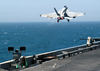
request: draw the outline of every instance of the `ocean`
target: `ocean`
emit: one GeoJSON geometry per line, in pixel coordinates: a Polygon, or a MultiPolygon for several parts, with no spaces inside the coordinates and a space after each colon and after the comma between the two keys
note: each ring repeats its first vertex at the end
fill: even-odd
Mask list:
{"type": "Polygon", "coordinates": [[[0,63],[6,61],[11,60],[13,57],[11,53],[8,53],[8,47],[14,47],[14,49],[19,49],[21,47],[26,47],[26,52],[24,53],[22,53],[22,55],[27,56],[43,53],[47,52],[61,49],[66,48],[67,48],[80,45],[85,44],[86,44],[87,41],[85,40],[79,40],[82,39],[86,39],[88,36],[93,37],[100,37],[100,22],[96,21],[94,22],[61,22],[57,23],[51,22],[12,22],[0,23],[0,63]]]}

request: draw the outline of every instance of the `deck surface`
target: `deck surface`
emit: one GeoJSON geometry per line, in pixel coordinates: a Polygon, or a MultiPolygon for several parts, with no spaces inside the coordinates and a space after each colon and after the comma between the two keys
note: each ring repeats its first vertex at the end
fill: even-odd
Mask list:
{"type": "Polygon", "coordinates": [[[57,59],[46,62],[42,64],[38,65],[34,67],[31,67],[21,70],[18,71],[100,71],[100,49],[96,49],[98,50],[95,50],[84,53],[71,57],[65,59],[59,60],[57,60],[57,59]]]}
{"type": "MultiPolygon", "coordinates": [[[[100,49],[96,49],[98,50],[94,50],[80,54],[79,54],[75,56],[70,57],[63,59],[59,60],[55,59],[41,64],[36,66],[31,66],[31,67],[19,70],[14,69],[16,70],[10,70],[13,71],[100,71],[100,49]]],[[[0,69],[0,71],[9,71],[7,70],[6,70],[0,69]]]]}

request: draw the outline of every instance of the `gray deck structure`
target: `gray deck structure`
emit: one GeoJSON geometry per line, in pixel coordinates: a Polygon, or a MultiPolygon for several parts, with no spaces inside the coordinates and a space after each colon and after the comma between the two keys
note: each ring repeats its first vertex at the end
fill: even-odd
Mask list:
{"type": "Polygon", "coordinates": [[[58,60],[56,59],[49,61],[34,67],[31,67],[21,70],[18,71],[100,71],[100,49],[96,49],[98,50],[95,50],[84,53],[78,55],[63,59],[58,60]]]}
{"type": "Polygon", "coordinates": [[[31,56],[27,56],[26,58],[28,62],[29,66],[26,68],[16,69],[16,65],[15,60],[6,61],[1,63],[0,64],[0,71],[100,71],[100,42],[96,42],[98,43],[94,43],[94,45],[89,46],[87,45],[83,45],[69,48],[65,49],[58,50],[45,53],[35,55],[35,57],[31,56]],[[55,57],[54,59],[47,61],[48,60],[44,61],[45,58],[50,57],[52,56],[55,57]],[[36,62],[34,63],[32,62],[34,62],[34,58],[36,62]],[[40,62],[41,61],[43,62],[40,62]]]}

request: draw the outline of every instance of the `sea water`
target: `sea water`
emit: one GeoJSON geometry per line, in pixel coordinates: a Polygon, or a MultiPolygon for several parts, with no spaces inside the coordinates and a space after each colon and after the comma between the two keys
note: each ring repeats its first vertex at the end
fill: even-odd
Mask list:
{"type": "Polygon", "coordinates": [[[14,49],[19,49],[21,47],[26,47],[26,53],[22,53],[22,55],[27,56],[43,53],[56,50],[60,49],[67,48],[80,45],[85,44],[86,44],[87,41],[85,40],[79,40],[82,39],[87,39],[88,36],[93,37],[100,37],[100,22],[96,22],[98,21],[94,22],[62,22],[58,23],[46,22],[19,22],[0,23],[0,63],[11,59],[13,58],[12,54],[8,53],[8,47],[14,47],[14,49]]]}

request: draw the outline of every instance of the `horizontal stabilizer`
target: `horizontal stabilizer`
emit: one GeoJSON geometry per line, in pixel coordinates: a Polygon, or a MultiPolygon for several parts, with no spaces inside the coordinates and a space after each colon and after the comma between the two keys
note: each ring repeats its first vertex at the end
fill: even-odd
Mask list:
{"type": "Polygon", "coordinates": [[[74,18],[67,17],[63,17],[66,19],[72,19],[74,18]]]}

